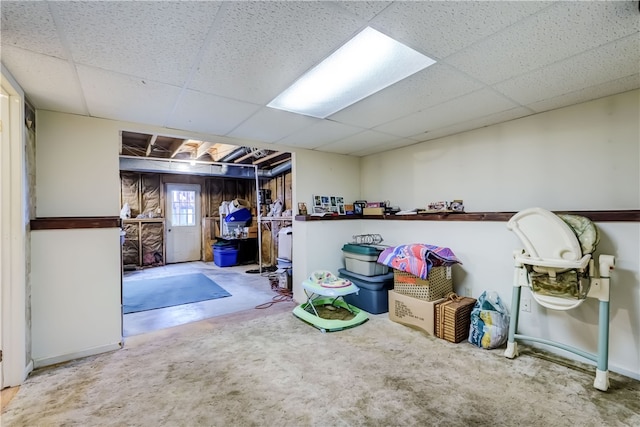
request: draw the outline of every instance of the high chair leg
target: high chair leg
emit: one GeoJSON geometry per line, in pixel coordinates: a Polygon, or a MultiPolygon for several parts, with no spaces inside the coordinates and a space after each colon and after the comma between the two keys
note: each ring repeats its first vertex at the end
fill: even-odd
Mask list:
{"type": "Polygon", "coordinates": [[[609,301],[599,301],[599,324],[598,347],[596,377],[594,383],[594,387],[605,392],[609,388],[608,365],[609,330],[609,301]]]}
{"type": "MultiPolygon", "coordinates": [[[[511,359],[518,356],[517,344],[515,341],[515,335],[517,330],[519,309],[520,300],[521,292],[521,287],[517,281],[513,287],[512,294],[511,318],[510,320],[508,338],[507,347],[504,353],[504,356],[511,359]]],[[[516,277],[518,276],[518,272],[516,272],[516,277]]]]}

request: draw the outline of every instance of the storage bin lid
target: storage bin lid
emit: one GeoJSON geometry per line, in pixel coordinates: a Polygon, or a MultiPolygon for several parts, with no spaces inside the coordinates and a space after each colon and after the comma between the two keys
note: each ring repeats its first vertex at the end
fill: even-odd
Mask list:
{"type": "Polygon", "coordinates": [[[225,217],[225,222],[247,222],[251,220],[252,216],[250,211],[246,208],[241,208],[231,213],[225,217]]]}
{"type": "Polygon", "coordinates": [[[344,278],[350,279],[354,279],[365,282],[381,283],[392,282],[394,281],[394,273],[390,272],[386,274],[373,276],[367,276],[359,274],[349,271],[344,268],[338,270],[340,276],[344,278]]]}
{"type": "Polygon", "coordinates": [[[364,255],[378,255],[383,251],[380,249],[372,246],[357,244],[343,244],[342,251],[354,253],[364,255]]]}

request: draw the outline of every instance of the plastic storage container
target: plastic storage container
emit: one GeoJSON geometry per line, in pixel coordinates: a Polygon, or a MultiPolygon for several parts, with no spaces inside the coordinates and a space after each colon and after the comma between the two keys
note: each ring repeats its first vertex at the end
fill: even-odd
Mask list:
{"type": "Polygon", "coordinates": [[[281,229],[278,233],[278,253],[277,257],[279,261],[281,259],[288,260],[292,260],[292,227],[288,226],[281,229]]]}
{"type": "Polygon", "coordinates": [[[388,291],[393,289],[394,281],[394,276],[393,272],[382,275],[374,276],[366,276],[350,272],[345,269],[338,269],[339,277],[352,281],[355,285],[359,287],[359,292],[356,294],[350,294],[343,297],[346,302],[366,311],[372,314],[379,314],[388,312],[388,291]]]}
{"type": "Polygon", "coordinates": [[[217,266],[222,267],[234,266],[237,265],[238,249],[231,246],[221,245],[213,245],[214,258],[214,262],[217,266]]]}
{"type": "Polygon", "coordinates": [[[377,263],[378,256],[383,250],[372,246],[353,244],[346,244],[341,248],[344,254],[346,270],[353,273],[369,276],[383,275],[388,273],[388,267],[377,263]]]}
{"type": "Polygon", "coordinates": [[[227,229],[229,233],[233,233],[238,228],[243,228],[251,223],[252,217],[251,212],[246,208],[241,208],[227,215],[224,220],[227,229]]]}

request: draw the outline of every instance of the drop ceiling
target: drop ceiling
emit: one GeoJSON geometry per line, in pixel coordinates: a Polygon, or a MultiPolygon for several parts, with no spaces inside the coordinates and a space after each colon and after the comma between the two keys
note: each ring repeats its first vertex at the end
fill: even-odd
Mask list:
{"type": "Polygon", "coordinates": [[[3,0],[1,6],[1,62],[25,91],[28,101],[36,108],[164,127],[166,135],[157,135],[154,143],[164,147],[162,138],[177,130],[209,135],[206,149],[186,142],[168,142],[168,151],[173,153],[177,144],[183,145],[177,153],[197,151],[214,159],[224,145],[262,148],[270,154],[297,148],[360,156],[377,153],[630,90],[640,87],[640,17],[638,1],[460,1],[402,1],[140,2],[16,2],[3,0]],[[323,120],[269,108],[267,104],[306,71],[321,61],[368,25],[435,59],[437,63],[323,120]]]}

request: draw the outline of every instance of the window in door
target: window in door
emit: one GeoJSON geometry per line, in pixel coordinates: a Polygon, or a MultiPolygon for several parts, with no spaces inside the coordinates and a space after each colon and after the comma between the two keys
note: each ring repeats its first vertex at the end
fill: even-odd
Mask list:
{"type": "Polygon", "coordinates": [[[171,222],[173,227],[186,226],[192,226],[196,225],[196,191],[174,190],[171,192],[172,204],[172,217],[171,222]]]}

